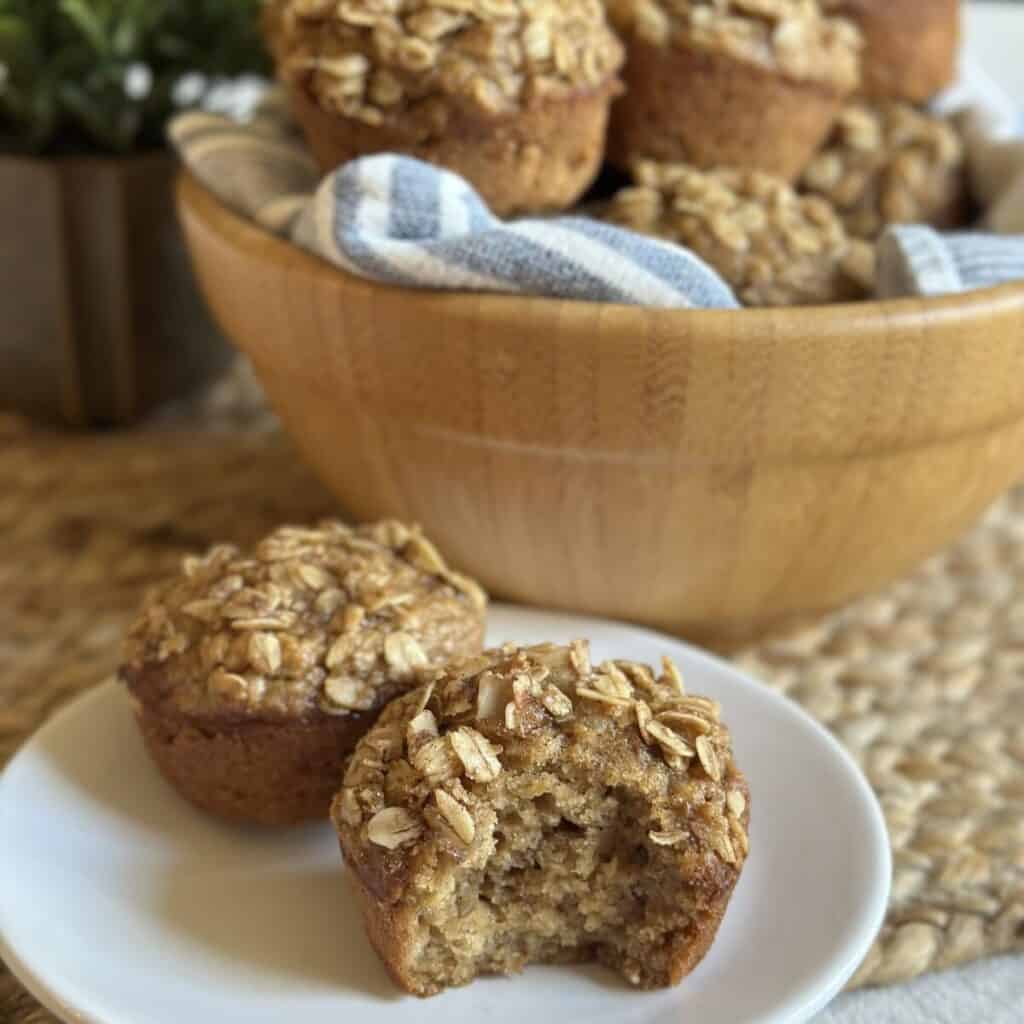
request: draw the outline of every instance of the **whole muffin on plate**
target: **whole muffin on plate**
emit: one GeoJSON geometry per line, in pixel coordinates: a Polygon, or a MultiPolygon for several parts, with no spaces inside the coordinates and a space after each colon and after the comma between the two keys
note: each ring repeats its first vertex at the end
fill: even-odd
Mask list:
{"type": "Polygon", "coordinates": [[[392,702],[356,749],[331,812],[346,861],[355,875],[369,937],[398,985],[423,997],[483,974],[512,974],[531,963],[600,962],[617,970],[635,987],[658,987],[677,983],[699,963],[713,941],[748,852],[749,790],[733,759],[730,737],[714,701],[686,694],[677,668],[667,659],[659,677],[644,665],[620,661],[592,665],[585,641],[567,646],[504,647],[451,666],[432,681],[392,702]]]}
{"type": "Polygon", "coordinates": [[[793,181],[824,139],[841,104],[859,83],[860,34],[849,21],[824,17],[816,0],[607,0],[610,18],[626,42],[625,93],[613,106],[609,140],[609,157],[622,168],[639,158],[688,163],[704,168],[723,166],[758,169],[793,181]]]}
{"type": "Polygon", "coordinates": [[[280,75],[291,94],[293,109],[321,166],[327,171],[357,156],[384,151],[403,153],[446,167],[469,179],[497,214],[565,208],[587,189],[601,165],[609,103],[620,87],[617,75],[623,59],[622,47],[608,25],[600,0],[283,0],[266,20],[280,75]]]}
{"type": "Polygon", "coordinates": [[[904,104],[887,103],[876,106],[858,103],[843,109],[824,149],[818,154],[802,175],[800,185],[806,191],[820,194],[834,205],[851,235],[874,239],[890,223],[928,223],[941,228],[953,228],[964,222],[969,212],[964,147],[959,134],[949,120],[924,113],[904,104]]]}
{"type": "Polygon", "coordinates": [[[419,684],[423,670],[482,649],[486,597],[472,580],[450,571],[432,544],[415,528],[387,521],[357,528],[327,521],[313,528],[281,527],[248,552],[224,545],[184,561],[181,575],[156,588],[147,598],[127,636],[120,674],[132,697],[140,730],[152,759],[171,784],[192,803],[225,818],[286,825],[326,816],[349,754],[389,699],[419,684]]]}
{"type": "Polygon", "coordinates": [[[672,241],[689,248],[719,272],[746,306],[777,306],[819,304],[863,298],[874,286],[874,247],[849,236],[829,202],[817,196],[801,196],[779,179],[754,171],[724,170],[704,172],[685,165],[667,165],[641,161],[634,167],[635,186],[619,190],[605,210],[606,219],[639,232],[672,241]]]}
{"type": "Polygon", "coordinates": [[[862,65],[862,91],[873,99],[895,99],[920,104],[926,102],[955,79],[960,36],[960,0],[821,0],[827,12],[849,18],[858,25],[866,39],[862,65]]]}

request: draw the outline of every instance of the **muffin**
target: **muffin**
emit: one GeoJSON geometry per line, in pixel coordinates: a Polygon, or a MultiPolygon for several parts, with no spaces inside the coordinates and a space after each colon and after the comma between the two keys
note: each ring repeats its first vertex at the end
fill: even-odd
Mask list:
{"type": "Polygon", "coordinates": [[[558,209],[571,205],[587,188],[601,166],[609,103],[620,87],[617,77],[624,51],[607,24],[601,0],[312,0],[283,0],[266,20],[280,75],[290,92],[294,111],[321,166],[327,171],[357,156],[383,151],[403,153],[447,167],[470,181],[497,214],[558,209]]]}
{"type": "Polygon", "coordinates": [[[877,106],[854,104],[842,111],[827,144],[803,173],[800,187],[828,199],[839,213],[849,234],[874,240],[889,223],[927,223],[946,229],[964,223],[968,210],[964,147],[958,133],[948,120],[923,113],[903,104],[890,103],[877,106]]]}
{"type": "Polygon", "coordinates": [[[692,250],[720,273],[746,306],[776,306],[818,304],[862,298],[873,287],[874,249],[865,242],[849,238],[831,205],[819,197],[800,196],[784,182],[759,172],[731,170],[703,172],[687,166],[639,162],[633,170],[637,185],[619,191],[612,199],[605,214],[606,219],[639,232],[672,241],[692,250]]]}
{"type": "Polygon", "coordinates": [[[866,42],[862,63],[862,92],[871,98],[900,100],[920,104],[928,101],[955,78],[960,32],[960,0],[822,0],[822,6],[830,13],[848,18],[859,26],[866,42]]]}
{"type": "Polygon", "coordinates": [[[284,825],[326,817],[349,754],[388,700],[418,684],[423,670],[482,649],[486,597],[474,582],[449,570],[436,550],[418,530],[388,521],[353,529],[335,521],[312,528],[281,527],[248,552],[224,545],[183,561],[182,574],[152,591],[128,633],[120,675],[131,695],[141,733],[152,759],[169,782],[196,806],[229,819],[284,825]]]}
{"type": "Polygon", "coordinates": [[[703,958],[714,938],[747,855],[748,791],[714,700],[686,695],[678,670],[668,659],[658,679],[646,666],[620,661],[592,666],[585,641],[568,646],[504,647],[447,668],[432,681],[392,702],[357,748],[331,811],[345,859],[355,876],[369,938],[399,986],[422,997],[486,974],[513,974],[532,963],[600,962],[619,971],[632,985],[648,988],[678,983],[703,958]]]}
{"type": "Polygon", "coordinates": [[[848,21],[823,17],[816,0],[608,0],[610,18],[626,42],[625,95],[613,105],[609,142],[609,157],[622,168],[639,158],[688,163],[705,169],[720,166],[758,169],[792,182],[822,142],[843,102],[858,84],[860,35],[848,21]]]}

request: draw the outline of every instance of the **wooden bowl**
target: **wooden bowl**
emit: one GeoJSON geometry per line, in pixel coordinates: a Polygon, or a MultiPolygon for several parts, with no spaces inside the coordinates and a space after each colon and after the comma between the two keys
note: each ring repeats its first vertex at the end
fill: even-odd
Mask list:
{"type": "Polygon", "coordinates": [[[361,519],[390,516],[419,521],[453,561],[501,597],[639,621],[706,641],[727,642],[799,616],[828,609],[897,577],[957,536],[993,499],[1024,474],[1024,283],[948,298],[781,310],[671,311],[547,299],[398,289],[357,279],[248,224],[186,176],[179,190],[180,209],[199,279],[224,332],[252,359],[271,401],[302,452],[351,514],[361,519]]]}

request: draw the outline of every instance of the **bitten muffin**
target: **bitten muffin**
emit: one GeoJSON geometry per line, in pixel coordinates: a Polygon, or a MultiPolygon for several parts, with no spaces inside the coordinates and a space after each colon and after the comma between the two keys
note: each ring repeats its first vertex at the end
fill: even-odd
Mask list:
{"type": "Polygon", "coordinates": [[[759,169],[789,181],[795,179],[825,137],[841,104],[858,84],[860,34],[850,22],[823,17],[816,0],[608,0],[610,18],[626,42],[625,94],[613,105],[608,156],[623,169],[639,158],[688,163],[703,168],[722,166],[759,169]]]}
{"type": "Polygon", "coordinates": [[[687,695],[677,668],[667,659],[658,678],[646,666],[617,660],[592,666],[585,641],[568,646],[504,647],[451,667],[433,681],[391,703],[357,748],[331,811],[345,858],[355,877],[369,937],[398,985],[423,997],[483,974],[512,974],[532,963],[600,962],[617,970],[633,985],[653,988],[677,983],[696,966],[711,945],[748,852],[748,791],[714,700],[687,695]]]}
{"type": "Polygon", "coordinates": [[[822,0],[822,5],[828,12],[848,18],[859,26],[866,42],[862,65],[862,92],[873,99],[897,99],[919,104],[925,103],[955,79],[960,32],[960,0],[822,0]]]}
{"type": "Polygon", "coordinates": [[[280,75],[291,92],[294,111],[320,164],[326,171],[360,155],[383,151],[405,153],[446,167],[469,179],[497,214],[565,208],[588,188],[602,162],[609,103],[620,88],[617,73],[623,58],[622,47],[607,24],[601,0],[291,0],[285,0],[267,20],[280,75]]]}
{"type": "Polygon", "coordinates": [[[800,183],[803,190],[819,194],[832,203],[850,234],[873,240],[888,223],[929,223],[937,227],[950,228],[965,222],[968,210],[964,147],[955,127],[945,119],[922,113],[907,105],[892,103],[875,107],[863,104],[851,105],[842,112],[826,146],[805,170],[800,183]]]}
{"type": "Polygon", "coordinates": [[[203,557],[186,557],[180,575],[152,591],[128,633],[120,675],[131,693],[143,739],[158,768],[180,793],[199,807],[227,818],[273,824],[289,824],[326,817],[348,755],[388,700],[418,684],[423,670],[482,649],[486,597],[473,581],[449,570],[432,544],[416,529],[389,521],[354,529],[334,521],[311,528],[281,527],[247,553],[230,546],[216,546],[203,557]]]}
{"type": "Polygon", "coordinates": [[[619,191],[608,204],[606,219],[639,232],[672,241],[689,248],[717,270],[747,306],[777,306],[826,303],[862,298],[874,285],[874,248],[865,242],[849,238],[831,205],[820,197],[800,196],[782,181],[758,172],[725,170],[705,173],[688,166],[639,162],[633,170],[637,185],[619,191]]]}

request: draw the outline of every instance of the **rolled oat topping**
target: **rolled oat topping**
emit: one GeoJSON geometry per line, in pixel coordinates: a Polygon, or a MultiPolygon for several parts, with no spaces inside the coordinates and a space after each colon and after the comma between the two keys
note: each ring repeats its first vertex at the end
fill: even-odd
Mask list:
{"type": "Polygon", "coordinates": [[[888,223],[928,222],[958,200],[965,154],[961,138],[949,120],[924,113],[904,104],[891,103],[878,106],[851,104],[840,113],[830,139],[802,176],[801,186],[828,199],[839,212],[850,234],[865,238],[876,237],[888,223]]]}
{"type": "Polygon", "coordinates": [[[848,20],[824,16],[819,0],[606,0],[611,21],[624,35],[657,46],[695,47],[763,66],[797,80],[814,80],[832,83],[844,91],[852,90],[859,83],[859,64],[862,39],[859,30],[848,20]]]}
{"type": "Polygon", "coordinates": [[[184,561],[181,574],[149,595],[127,636],[122,673],[129,683],[146,686],[146,677],[180,710],[188,712],[260,712],[273,715],[317,712],[342,716],[379,707],[387,698],[416,685],[427,667],[480,648],[486,597],[477,583],[449,569],[436,549],[419,530],[391,520],[354,528],[332,520],[310,528],[281,527],[247,553],[226,544],[184,561]]]}
{"type": "Polygon", "coordinates": [[[849,238],[831,205],[819,197],[800,196],[782,181],[757,171],[724,170],[703,172],[689,166],[639,162],[633,170],[637,186],[621,190],[611,202],[606,215],[609,220],[645,234],[665,238],[688,247],[718,270],[747,306],[809,304],[859,297],[872,288],[875,254],[869,244],[849,238]]]}
{"type": "Polygon", "coordinates": [[[307,87],[326,109],[371,125],[381,124],[424,100],[442,98],[487,116],[514,112],[536,100],[595,89],[613,80],[622,62],[622,47],[607,25],[602,0],[282,0],[274,18],[274,47],[284,79],[307,87]]]}
{"type": "Polygon", "coordinates": [[[392,702],[353,755],[336,803],[337,814],[348,827],[356,829],[365,848],[390,851],[432,841],[457,858],[465,855],[493,824],[487,789],[501,783],[503,772],[532,767],[542,787],[544,766],[570,758],[617,757],[630,763],[621,770],[636,773],[658,798],[660,819],[650,831],[651,842],[668,847],[698,834],[725,863],[737,865],[745,852],[745,795],[736,787],[730,739],[715,701],[687,694],[676,665],[667,659],[658,677],[644,664],[609,660],[593,666],[584,640],[568,647],[546,644],[524,648],[508,645],[450,665],[420,688],[392,702]],[[703,807],[695,823],[694,805],[703,807]]]}

